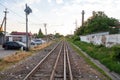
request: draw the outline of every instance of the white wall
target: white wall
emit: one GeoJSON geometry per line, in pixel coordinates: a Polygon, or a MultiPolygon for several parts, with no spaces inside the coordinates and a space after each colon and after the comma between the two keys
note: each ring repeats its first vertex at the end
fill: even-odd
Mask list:
{"type": "Polygon", "coordinates": [[[120,44],[120,34],[115,34],[113,35],[106,35],[106,46],[109,46],[107,47],[112,46],[118,44],[120,44]]]}
{"type": "Polygon", "coordinates": [[[80,36],[81,41],[82,41],[95,44],[95,45],[99,45],[102,44],[106,46],[106,47],[110,47],[117,44],[120,44],[120,34],[115,34],[109,35],[109,33],[105,33],[107,32],[103,33],[92,34],[84,36],[80,36]]]}
{"type": "Polygon", "coordinates": [[[81,41],[82,41],[90,43],[90,41],[89,41],[87,36],[80,36],[81,41]]]}

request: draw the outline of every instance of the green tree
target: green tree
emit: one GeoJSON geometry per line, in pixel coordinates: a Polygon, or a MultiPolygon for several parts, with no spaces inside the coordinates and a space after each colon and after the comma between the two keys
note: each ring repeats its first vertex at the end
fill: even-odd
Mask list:
{"type": "Polygon", "coordinates": [[[100,12],[93,12],[93,16],[88,19],[84,24],[85,25],[81,27],[80,25],[80,29],[79,27],[75,32],[76,35],[84,35],[93,33],[102,32],[108,31],[113,34],[116,33],[118,33],[118,29],[117,26],[119,26],[119,21],[118,20],[114,18],[109,18],[104,12],[98,11],[100,12]]]}
{"type": "Polygon", "coordinates": [[[37,33],[37,38],[43,38],[44,36],[40,27],[38,34],[37,33]]]}
{"type": "Polygon", "coordinates": [[[55,38],[59,38],[64,36],[62,35],[61,35],[58,33],[56,33],[55,36],[55,38]]]}

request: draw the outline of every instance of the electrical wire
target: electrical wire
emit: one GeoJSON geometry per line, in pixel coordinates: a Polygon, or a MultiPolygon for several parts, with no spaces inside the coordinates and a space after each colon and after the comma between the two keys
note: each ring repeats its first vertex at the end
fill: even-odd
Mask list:
{"type": "Polygon", "coordinates": [[[1,3],[0,4],[1,6],[7,9],[13,13],[14,14],[18,16],[23,19],[26,19],[24,17],[15,12],[9,8],[8,8],[4,5],[1,3]]]}

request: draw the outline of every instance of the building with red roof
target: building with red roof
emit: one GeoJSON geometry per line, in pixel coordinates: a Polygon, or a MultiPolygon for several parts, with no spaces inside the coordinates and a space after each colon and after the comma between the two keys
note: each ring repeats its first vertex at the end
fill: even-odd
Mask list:
{"type": "MultiPolygon", "coordinates": [[[[7,39],[5,40],[10,41],[20,41],[26,43],[26,32],[18,32],[15,31],[11,32],[8,36],[7,34],[7,39]]],[[[32,38],[32,33],[30,32],[29,31],[28,36],[29,42],[32,38]]]]}

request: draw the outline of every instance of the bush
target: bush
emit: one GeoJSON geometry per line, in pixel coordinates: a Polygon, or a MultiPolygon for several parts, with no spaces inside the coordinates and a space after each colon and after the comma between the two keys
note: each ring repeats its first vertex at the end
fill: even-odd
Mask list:
{"type": "Polygon", "coordinates": [[[120,45],[117,45],[110,48],[114,51],[113,58],[119,60],[120,62],[120,45]]]}
{"type": "Polygon", "coordinates": [[[80,37],[76,35],[72,37],[73,41],[80,41],[80,37]]]}

